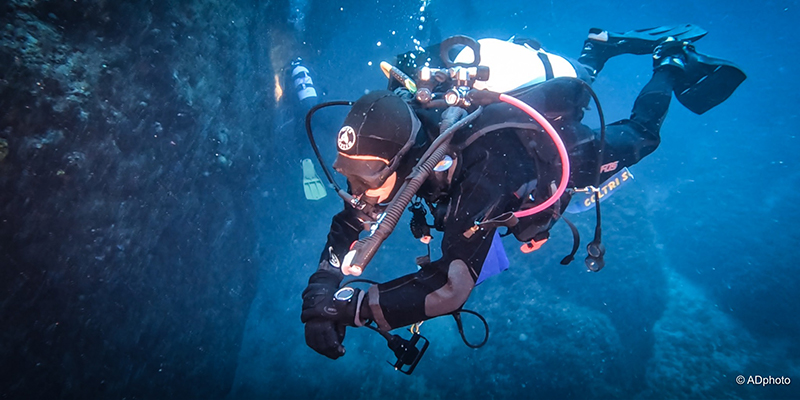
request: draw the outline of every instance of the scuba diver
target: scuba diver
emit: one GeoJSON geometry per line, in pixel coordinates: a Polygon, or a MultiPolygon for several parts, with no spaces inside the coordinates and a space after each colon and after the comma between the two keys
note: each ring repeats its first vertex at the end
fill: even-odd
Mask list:
{"type": "Polygon", "coordinates": [[[310,158],[305,157],[306,147],[301,142],[303,124],[299,123],[311,108],[319,103],[319,96],[313,80],[312,74],[305,61],[300,57],[296,57],[284,68],[282,86],[291,92],[286,96],[281,96],[281,101],[285,102],[285,106],[280,108],[279,113],[284,121],[278,129],[294,131],[290,136],[296,143],[292,151],[297,153],[298,157],[302,157],[301,163],[303,179],[303,191],[307,200],[318,200],[324,198],[327,194],[325,186],[319,177],[310,158]]]}
{"type": "MultiPolygon", "coordinates": [[[[500,227],[523,243],[522,252],[534,251],[544,244],[554,223],[563,218],[570,226],[575,240],[572,252],[561,264],[571,262],[579,246],[578,230],[562,216],[572,202],[583,209],[596,209],[597,225],[584,262],[590,271],[600,271],[605,250],[600,239],[600,199],[632,176],[628,169],[659,147],[660,130],[673,94],[683,106],[700,115],[726,100],[746,77],[734,64],[696,52],[694,44],[708,32],[689,24],[617,33],[592,28],[577,61],[546,52],[536,41],[484,39],[477,41],[458,35],[426,50],[401,54],[395,65],[381,65],[390,80],[389,90],[373,91],[352,104],[337,138],[338,153],[333,168],[347,178],[348,191],[338,189],[345,202],[344,210],[335,215],[316,271],[311,276],[304,291],[301,317],[308,346],[333,360],[345,354],[343,343],[346,327],[367,326],[383,335],[398,358],[395,367],[411,366],[412,370],[425,348],[416,349],[418,328],[411,342],[389,334],[391,330],[452,313],[461,330],[460,313],[474,286],[509,266],[500,241],[500,227]],[[430,241],[430,227],[442,232],[441,258],[418,257],[416,272],[382,283],[373,283],[366,291],[350,286],[361,278],[339,287],[345,275],[360,276],[382,241],[388,236],[410,202],[412,234],[424,241],[430,241]],[[605,126],[598,101],[589,87],[608,59],[623,54],[652,55],[654,73],[635,101],[629,118],[605,126]],[[592,98],[598,106],[601,128],[595,131],[580,122],[592,98]]],[[[332,185],[337,186],[324,166],[332,185]]]]}

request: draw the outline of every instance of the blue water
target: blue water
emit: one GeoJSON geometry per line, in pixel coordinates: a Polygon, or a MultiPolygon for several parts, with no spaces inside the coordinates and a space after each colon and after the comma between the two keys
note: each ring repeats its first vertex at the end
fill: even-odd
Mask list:
{"type": "MultiPolygon", "coordinates": [[[[736,2],[723,1],[491,2],[433,0],[427,5],[425,30],[436,24],[444,37],[456,34],[507,39],[513,35],[540,39],[547,50],[576,58],[590,26],[620,31],[667,24],[694,23],[711,32],[696,45],[699,52],[735,61],[749,77],[726,103],[699,117],[673,101],[658,150],[632,169],[637,180],[603,205],[606,268],[598,273],[587,273],[579,260],[566,268],[557,262],[570,250],[571,236],[563,222],[555,226],[552,239],[542,250],[526,256],[517,251],[518,244],[507,238],[505,245],[512,265],[509,270],[476,288],[466,306],[483,313],[492,328],[489,343],[476,351],[463,345],[451,319],[441,318],[424,323],[422,330],[433,344],[411,377],[396,373],[385,361],[392,355],[381,338],[367,329],[348,329],[345,356],[334,362],[306,348],[300,318],[300,295],[322,249],[331,217],[342,205],[331,193],[325,200],[297,204],[281,196],[287,189],[265,177],[272,186],[264,192],[263,231],[282,223],[283,231],[261,244],[272,261],[263,266],[257,296],[251,308],[231,398],[426,398],[800,398],[800,337],[797,248],[800,243],[800,212],[795,202],[800,180],[798,122],[800,54],[793,25],[800,19],[800,4],[796,1],[736,2]],[[789,377],[791,385],[737,384],[736,377],[789,377]],[[275,216],[291,206],[297,213],[290,216],[275,216]]],[[[304,15],[302,37],[315,52],[309,60],[326,92],[325,100],[356,99],[366,91],[385,88],[385,79],[377,64],[414,47],[413,37],[425,44],[427,31],[418,31],[421,2],[384,1],[374,2],[312,2],[304,15]]],[[[610,122],[627,117],[637,93],[650,77],[651,67],[648,56],[621,56],[610,61],[594,85],[610,122]]],[[[370,279],[385,280],[414,271],[413,257],[426,253],[402,223],[364,274],[370,279]]],[[[594,225],[592,212],[574,218],[586,241],[594,225]]],[[[476,320],[468,319],[468,333],[480,335],[476,320]]],[[[329,135],[336,131],[340,122],[328,116],[329,135]]]]}

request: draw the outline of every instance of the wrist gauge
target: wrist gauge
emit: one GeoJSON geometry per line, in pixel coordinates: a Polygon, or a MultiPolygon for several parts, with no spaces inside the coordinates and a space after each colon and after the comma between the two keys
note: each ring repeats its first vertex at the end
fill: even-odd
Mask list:
{"type": "Polygon", "coordinates": [[[334,294],[334,300],[341,301],[349,301],[353,296],[355,292],[355,289],[350,287],[344,287],[340,289],[334,294]]]}

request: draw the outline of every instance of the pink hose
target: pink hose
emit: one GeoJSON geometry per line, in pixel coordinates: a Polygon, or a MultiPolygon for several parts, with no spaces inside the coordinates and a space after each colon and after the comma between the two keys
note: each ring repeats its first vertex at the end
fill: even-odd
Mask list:
{"type": "Polygon", "coordinates": [[[562,173],[561,180],[555,194],[544,202],[532,208],[520,211],[514,212],[514,215],[518,218],[529,216],[545,210],[554,204],[563,194],[567,188],[570,174],[570,166],[567,151],[560,137],[551,124],[537,111],[525,103],[511,96],[504,94],[500,94],[499,99],[520,109],[525,112],[535,120],[549,135],[555,144],[558,150],[562,165],[562,173]]]}

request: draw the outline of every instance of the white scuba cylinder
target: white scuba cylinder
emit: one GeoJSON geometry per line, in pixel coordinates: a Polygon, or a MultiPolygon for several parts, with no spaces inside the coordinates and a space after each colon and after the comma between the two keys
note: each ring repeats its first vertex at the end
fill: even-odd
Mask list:
{"type": "Polygon", "coordinates": [[[307,99],[312,98],[311,101],[316,101],[317,93],[314,87],[312,78],[308,69],[301,64],[295,64],[291,73],[292,78],[298,98],[302,102],[307,99]]]}
{"type": "MultiPolygon", "coordinates": [[[[542,82],[546,80],[547,75],[543,57],[547,59],[553,71],[553,77],[578,77],[575,69],[571,63],[563,57],[527,46],[492,38],[478,40],[480,47],[480,65],[489,67],[489,79],[485,81],[477,81],[473,84],[475,89],[492,91],[499,93],[506,93],[518,88],[542,82]]],[[[471,63],[474,59],[471,49],[467,48],[461,51],[454,61],[458,63],[471,63]]]]}

